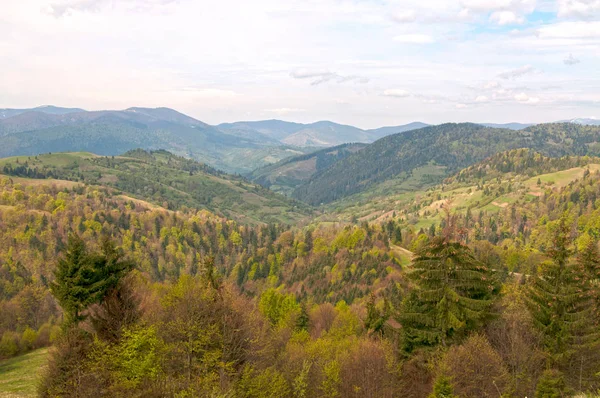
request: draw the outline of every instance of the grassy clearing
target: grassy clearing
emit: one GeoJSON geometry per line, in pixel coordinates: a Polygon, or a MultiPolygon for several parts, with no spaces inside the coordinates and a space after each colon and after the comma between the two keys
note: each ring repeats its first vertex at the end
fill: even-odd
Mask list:
{"type": "Polygon", "coordinates": [[[48,354],[48,348],[33,351],[27,354],[6,360],[0,362],[0,398],[11,398],[36,397],[36,392],[37,384],[47,360],[48,354]]]}

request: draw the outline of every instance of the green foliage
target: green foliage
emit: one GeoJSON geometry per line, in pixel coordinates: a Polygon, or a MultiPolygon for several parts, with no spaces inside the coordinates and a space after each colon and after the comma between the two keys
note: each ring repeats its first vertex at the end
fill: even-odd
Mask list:
{"type": "Polygon", "coordinates": [[[449,379],[445,376],[442,375],[437,377],[434,384],[433,391],[427,398],[456,398],[453,392],[453,388],[451,383],[449,379]]]}
{"type": "Polygon", "coordinates": [[[292,314],[296,314],[300,309],[300,307],[296,301],[295,297],[291,294],[285,294],[281,293],[275,289],[271,288],[262,293],[260,298],[259,305],[260,310],[265,317],[270,321],[272,325],[279,325],[286,321],[292,314]]]}
{"type": "Polygon", "coordinates": [[[563,374],[558,370],[554,369],[550,369],[543,372],[539,380],[537,385],[535,394],[535,398],[561,398],[567,395],[567,390],[563,374]]]}
{"type": "Polygon", "coordinates": [[[246,367],[237,386],[238,396],[246,398],[275,398],[292,396],[291,390],[286,380],[280,372],[273,368],[268,368],[260,372],[255,370],[250,367],[246,367]]]}

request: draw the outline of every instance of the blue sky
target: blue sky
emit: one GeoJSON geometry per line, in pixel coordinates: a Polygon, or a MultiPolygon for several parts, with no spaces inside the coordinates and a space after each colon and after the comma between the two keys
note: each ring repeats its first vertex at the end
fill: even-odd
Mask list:
{"type": "Polygon", "coordinates": [[[214,0],[1,0],[3,10],[0,16],[0,107],[22,107],[50,104],[98,109],[117,109],[132,106],[169,106],[209,123],[274,118],[305,122],[327,119],[367,128],[405,123],[417,120],[433,123],[452,121],[496,122],[539,122],[580,117],[600,117],[600,0],[285,0],[214,0]]]}

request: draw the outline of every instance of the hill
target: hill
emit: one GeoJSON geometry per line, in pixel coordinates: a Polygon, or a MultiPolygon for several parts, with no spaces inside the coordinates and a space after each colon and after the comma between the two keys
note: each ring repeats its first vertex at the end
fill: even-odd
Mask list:
{"type": "Polygon", "coordinates": [[[307,154],[285,159],[277,163],[260,168],[248,175],[250,179],[271,190],[285,194],[289,196],[295,188],[307,181],[313,176],[323,171],[336,162],[364,148],[366,144],[357,143],[355,144],[346,144],[321,150],[307,154]]]}
{"type": "Polygon", "coordinates": [[[105,157],[86,152],[46,154],[33,157],[17,157],[0,159],[0,173],[11,176],[24,178],[65,180],[110,187],[129,197],[147,201],[169,209],[176,210],[184,206],[209,210],[219,215],[251,224],[273,222],[291,223],[296,222],[311,213],[307,206],[295,202],[239,177],[226,174],[204,164],[174,155],[166,151],[154,151],[134,150],[117,157],[105,157]]]}
{"type": "Polygon", "coordinates": [[[70,108],[58,107],[50,105],[33,108],[15,109],[8,108],[0,109],[0,119],[2,119],[18,115],[19,114],[28,112],[35,111],[48,114],[64,114],[80,112],[84,112],[84,110],[80,108],[70,108]]]}
{"type": "Polygon", "coordinates": [[[412,179],[414,171],[419,171],[421,181],[430,186],[440,181],[445,177],[501,151],[518,148],[530,148],[552,157],[568,155],[594,155],[600,153],[600,128],[567,123],[538,125],[523,130],[497,129],[469,123],[451,124],[433,126],[385,137],[368,146],[363,150],[345,158],[311,179],[294,191],[293,197],[314,205],[332,202],[372,188],[377,184],[393,181],[397,184],[401,184],[412,179]]]}

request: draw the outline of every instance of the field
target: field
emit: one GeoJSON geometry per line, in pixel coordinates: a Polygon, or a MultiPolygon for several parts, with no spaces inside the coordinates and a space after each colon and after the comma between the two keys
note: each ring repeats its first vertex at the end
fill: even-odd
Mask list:
{"type": "Polygon", "coordinates": [[[3,361],[0,361],[0,398],[10,398],[35,397],[37,384],[48,355],[48,349],[40,349],[30,353],[3,361]]]}

